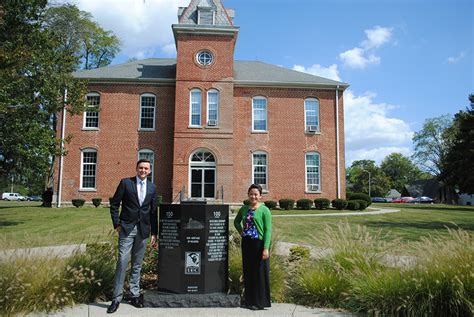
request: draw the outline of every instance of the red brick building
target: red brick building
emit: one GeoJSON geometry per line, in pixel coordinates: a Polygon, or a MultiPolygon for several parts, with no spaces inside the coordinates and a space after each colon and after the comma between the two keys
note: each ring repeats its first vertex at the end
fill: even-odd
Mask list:
{"type": "Polygon", "coordinates": [[[260,183],[265,189],[264,200],[345,197],[343,90],[347,88],[347,84],[255,61],[234,61],[234,49],[239,28],[233,25],[233,11],[224,8],[220,0],[192,0],[188,7],[178,10],[179,23],[172,26],[177,50],[177,59],[148,59],[75,73],[76,77],[89,79],[88,104],[100,111],[85,112],[82,116],[67,116],[64,127],[65,135],[73,135],[72,141],[66,145],[67,154],[62,163],[58,160],[56,192],[62,202],[69,202],[75,198],[84,198],[89,201],[96,196],[106,201],[112,195],[120,179],[135,174],[135,163],[138,158],[147,157],[154,163],[151,177],[164,201],[198,198],[236,203],[242,202],[251,183],[260,183]]]}

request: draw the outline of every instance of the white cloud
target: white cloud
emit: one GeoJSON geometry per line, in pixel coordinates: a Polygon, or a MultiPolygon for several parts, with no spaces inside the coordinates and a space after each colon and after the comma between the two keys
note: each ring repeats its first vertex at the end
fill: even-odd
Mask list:
{"type": "Polygon", "coordinates": [[[394,152],[398,152],[408,156],[411,152],[411,141],[413,132],[407,123],[402,120],[390,116],[390,111],[397,109],[397,106],[384,103],[375,103],[376,94],[369,92],[357,97],[351,90],[347,90],[344,94],[345,122],[346,160],[346,165],[349,166],[354,160],[365,159],[375,160],[378,163],[387,155],[394,152]]]}
{"type": "Polygon", "coordinates": [[[389,28],[385,27],[376,26],[372,29],[365,30],[366,35],[367,39],[361,42],[359,47],[356,47],[346,51],[339,54],[339,58],[343,61],[344,65],[348,67],[353,68],[363,69],[370,65],[380,64],[381,58],[375,55],[373,51],[391,40],[393,28],[389,28]]]}
{"type": "Polygon", "coordinates": [[[169,56],[174,56],[176,52],[174,48],[174,40],[170,24],[177,23],[177,18],[178,6],[187,6],[190,0],[99,0],[73,0],[76,5],[82,10],[92,13],[95,20],[105,29],[113,31],[121,40],[121,54],[131,57],[144,58],[155,56],[157,47],[165,54],[169,56]]]}
{"type": "Polygon", "coordinates": [[[338,66],[337,64],[334,64],[326,68],[322,66],[319,64],[315,64],[306,69],[304,66],[299,65],[295,65],[293,66],[293,70],[299,71],[326,78],[338,81],[342,81],[339,75],[338,66]]]}
{"type": "Polygon", "coordinates": [[[463,51],[459,53],[458,56],[452,57],[450,57],[447,59],[448,63],[453,64],[458,62],[462,60],[466,55],[466,51],[463,51]]]}

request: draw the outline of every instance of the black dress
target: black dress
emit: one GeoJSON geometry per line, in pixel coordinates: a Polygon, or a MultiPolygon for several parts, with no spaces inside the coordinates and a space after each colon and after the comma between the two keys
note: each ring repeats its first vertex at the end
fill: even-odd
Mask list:
{"type": "Polygon", "coordinates": [[[264,248],[264,244],[263,240],[256,239],[246,236],[242,237],[242,253],[243,267],[244,289],[244,305],[249,306],[255,306],[260,309],[271,306],[270,291],[270,281],[269,276],[270,266],[269,259],[262,260],[262,253],[264,248]]]}

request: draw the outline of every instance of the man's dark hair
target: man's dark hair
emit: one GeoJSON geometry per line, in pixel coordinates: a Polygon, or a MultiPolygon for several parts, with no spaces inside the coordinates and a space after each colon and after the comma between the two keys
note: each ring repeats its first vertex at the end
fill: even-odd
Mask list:
{"type": "Polygon", "coordinates": [[[248,192],[249,194],[252,189],[257,189],[259,192],[261,196],[262,194],[262,189],[261,185],[256,184],[253,184],[248,188],[248,192]]]}
{"type": "Polygon", "coordinates": [[[145,163],[149,163],[151,167],[151,161],[147,159],[141,159],[137,161],[136,166],[137,167],[140,165],[138,164],[145,163]]]}

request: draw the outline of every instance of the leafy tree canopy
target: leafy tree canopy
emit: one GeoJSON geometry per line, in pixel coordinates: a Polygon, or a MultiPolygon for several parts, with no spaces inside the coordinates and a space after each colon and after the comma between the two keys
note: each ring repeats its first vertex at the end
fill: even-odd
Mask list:
{"type": "Polygon", "coordinates": [[[384,197],[390,189],[390,180],[383,172],[380,168],[376,166],[375,162],[371,160],[359,160],[353,162],[351,166],[347,171],[348,175],[348,180],[352,186],[351,191],[354,192],[359,192],[369,194],[369,172],[370,174],[370,196],[375,197],[379,196],[384,197]]]}
{"type": "Polygon", "coordinates": [[[447,133],[454,136],[454,140],[452,145],[449,149],[444,163],[442,177],[445,181],[452,185],[457,187],[462,193],[474,194],[474,94],[472,94],[468,97],[471,103],[469,108],[456,114],[452,126],[447,133]]]}
{"type": "Polygon", "coordinates": [[[453,141],[453,131],[448,129],[452,123],[452,119],[450,115],[446,115],[429,119],[425,121],[421,131],[415,133],[413,138],[414,148],[414,153],[413,158],[420,167],[423,170],[433,175],[438,176],[440,175],[443,169],[443,162],[446,158],[447,152],[453,141]]]}
{"type": "Polygon", "coordinates": [[[117,36],[111,31],[104,30],[101,26],[92,19],[92,15],[88,12],[82,11],[73,4],[67,4],[59,6],[52,6],[47,9],[45,13],[45,26],[53,32],[60,40],[60,49],[66,51],[72,51],[78,62],[76,68],[90,69],[97,68],[108,65],[119,51],[120,42],[117,36]]]}
{"type": "Polygon", "coordinates": [[[390,187],[395,189],[400,192],[401,192],[405,185],[409,184],[418,179],[425,178],[423,174],[417,166],[408,158],[399,153],[392,153],[384,158],[380,166],[380,167],[383,172],[390,180],[390,187]]]}
{"type": "Polygon", "coordinates": [[[85,84],[73,78],[72,73],[78,63],[78,57],[69,49],[61,49],[61,38],[55,33],[44,26],[47,0],[4,0],[1,5],[2,15],[0,21],[0,160],[0,174],[8,179],[12,176],[24,183],[41,180],[42,176],[51,168],[52,157],[58,153],[58,141],[55,134],[56,116],[64,107],[63,93],[65,88],[69,89],[68,100],[68,111],[72,113],[80,113],[84,107],[85,84]]]}

